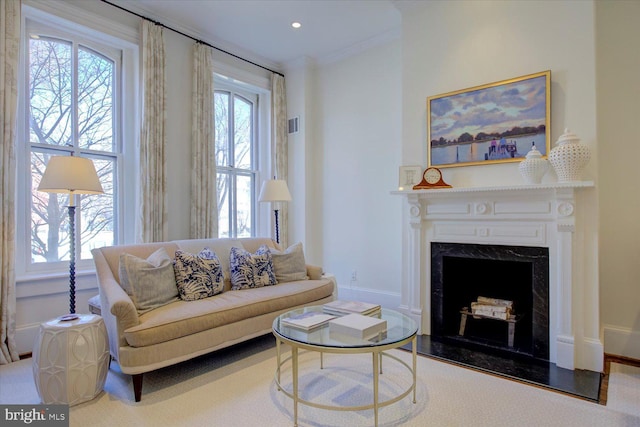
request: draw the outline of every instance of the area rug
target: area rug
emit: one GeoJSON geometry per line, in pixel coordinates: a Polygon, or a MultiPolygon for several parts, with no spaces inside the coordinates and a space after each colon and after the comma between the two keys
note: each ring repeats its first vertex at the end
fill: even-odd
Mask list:
{"type": "MultiPolygon", "coordinates": [[[[91,401],[70,408],[70,426],[102,426],[125,425],[156,426],[292,426],[293,403],[275,386],[274,375],[276,361],[272,338],[265,337],[145,375],[142,402],[134,403],[130,376],[120,373],[116,363],[112,364],[103,393],[91,401]]],[[[411,395],[379,410],[379,426],[581,426],[640,426],[640,408],[632,402],[621,403],[616,394],[625,392],[624,387],[638,387],[640,379],[635,372],[623,371],[621,383],[613,371],[608,389],[613,395],[605,406],[419,356],[417,362],[417,403],[412,403],[411,395]]],[[[320,369],[317,353],[303,353],[300,364],[300,382],[303,398],[328,404],[345,405],[360,405],[371,401],[371,355],[324,355],[324,369],[320,369]]],[[[0,366],[0,404],[39,404],[31,370],[31,358],[6,366],[0,366]]],[[[336,427],[373,426],[373,411],[333,411],[299,405],[299,426],[336,427]]],[[[385,357],[381,376],[380,397],[384,400],[406,389],[412,379],[403,366],[385,357]]],[[[393,355],[410,364],[412,353],[394,349],[393,355]]],[[[281,382],[285,388],[291,384],[290,370],[284,369],[281,382]]]]}

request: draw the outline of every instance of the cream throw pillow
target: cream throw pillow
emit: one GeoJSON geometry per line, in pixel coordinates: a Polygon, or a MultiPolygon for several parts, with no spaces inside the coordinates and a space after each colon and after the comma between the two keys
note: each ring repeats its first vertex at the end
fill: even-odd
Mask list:
{"type": "Polygon", "coordinates": [[[274,249],[270,249],[272,257],[274,272],[278,283],[288,282],[308,279],[302,243],[300,242],[289,247],[283,252],[274,249]]]}
{"type": "Polygon", "coordinates": [[[172,260],[164,248],[160,248],[152,254],[145,260],[130,254],[124,253],[120,255],[119,266],[119,274],[122,287],[131,298],[136,308],[140,314],[164,305],[177,299],[178,293],[172,260]]]}

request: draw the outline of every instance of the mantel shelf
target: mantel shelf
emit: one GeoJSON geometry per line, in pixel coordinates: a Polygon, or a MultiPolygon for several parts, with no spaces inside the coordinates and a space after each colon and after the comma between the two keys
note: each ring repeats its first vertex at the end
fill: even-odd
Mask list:
{"type": "Polygon", "coordinates": [[[459,193],[473,193],[511,191],[525,191],[548,190],[575,188],[588,188],[596,186],[593,181],[573,181],[569,182],[562,182],[522,185],[499,186],[481,187],[470,187],[450,188],[432,189],[410,190],[401,190],[391,191],[391,195],[416,195],[420,196],[444,194],[459,193]]]}

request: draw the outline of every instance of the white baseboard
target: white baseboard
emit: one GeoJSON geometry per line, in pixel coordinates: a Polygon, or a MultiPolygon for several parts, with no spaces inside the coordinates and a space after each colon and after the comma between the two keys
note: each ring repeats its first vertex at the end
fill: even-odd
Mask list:
{"type": "Polygon", "coordinates": [[[604,352],[608,354],[626,357],[634,359],[640,359],[640,332],[635,331],[628,328],[623,328],[618,326],[608,325],[604,325],[603,329],[604,345],[604,352]]]}
{"type": "Polygon", "coordinates": [[[385,308],[393,309],[397,310],[401,303],[401,295],[398,293],[394,293],[363,288],[353,287],[342,287],[338,286],[338,299],[346,300],[361,301],[380,305],[385,308]]]}
{"type": "Polygon", "coordinates": [[[584,338],[581,354],[581,359],[578,368],[589,370],[596,372],[603,372],[604,366],[604,347],[602,343],[599,339],[588,338],[584,338]]]}
{"type": "Polygon", "coordinates": [[[27,354],[32,352],[36,337],[38,336],[39,326],[40,328],[40,323],[35,323],[31,324],[23,325],[16,329],[15,334],[15,340],[18,354],[22,355],[27,354]]]}

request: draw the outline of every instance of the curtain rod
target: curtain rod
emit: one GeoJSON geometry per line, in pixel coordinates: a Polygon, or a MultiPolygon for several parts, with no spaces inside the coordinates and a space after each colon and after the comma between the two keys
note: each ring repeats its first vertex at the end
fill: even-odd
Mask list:
{"type": "Polygon", "coordinates": [[[183,32],[168,26],[162,23],[144,16],[135,12],[113,3],[107,0],[101,0],[102,2],[143,19],[151,22],[183,36],[210,47],[214,49],[253,65],[261,68],[265,70],[279,75],[284,77],[284,74],[270,69],[266,67],[227,51],[212,45],[210,43],[203,41],[183,32]]]}

